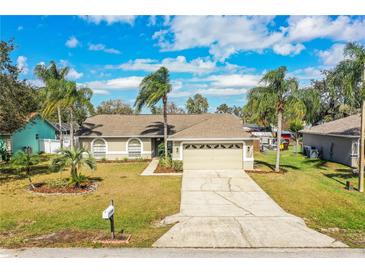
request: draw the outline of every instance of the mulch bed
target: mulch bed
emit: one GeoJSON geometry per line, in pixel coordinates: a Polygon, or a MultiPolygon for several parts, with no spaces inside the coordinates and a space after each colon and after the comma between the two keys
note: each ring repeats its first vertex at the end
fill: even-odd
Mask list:
{"type": "Polygon", "coordinates": [[[96,189],[97,185],[95,182],[85,182],[79,187],[81,188],[71,187],[66,187],[68,186],[62,187],[50,187],[48,184],[44,183],[38,183],[34,184],[35,188],[29,187],[28,190],[32,192],[46,194],[82,194],[97,190],[96,189]]]}
{"type": "Polygon", "coordinates": [[[111,235],[105,236],[107,235],[100,236],[102,237],[98,237],[92,242],[96,243],[105,244],[128,244],[131,238],[131,234],[117,233],[115,233],[115,238],[113,239],[111,239],[111,235]]]}
{"type": "Polygon", "coordinates": [[[159,165],[158,165],[154,172],[155,173],[181,173],[181,171],[176,171],[175,169],[167,167],[163,167],[159,165]]]}
{"type": "Polygon", "coordinates": [[[152,160],[150,159],[144,159],[136,160],[131,159],[127,160],[97,160],[98,163],[128,163],[145,162],[149,162],[152,160]]]}
{"type": "Polygon", "coordinates": [[[287,172],[288,171],[284,169],[280,169],[280,171],[278,172],[273,171],[275,170],[265,170],[255,169],[253,170],[247,170],[244,172],[248,173],[265,174],[283,174],[287,172]]]}

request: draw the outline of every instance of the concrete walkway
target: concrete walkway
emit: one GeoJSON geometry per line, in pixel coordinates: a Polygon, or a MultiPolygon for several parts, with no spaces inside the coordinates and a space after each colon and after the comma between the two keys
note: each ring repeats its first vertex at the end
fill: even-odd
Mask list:
{"type": "Polygon", "coordinates": [[[158,158],[153,158],[151,162],[149,164],[141,174],[143,176],[149,176],[154,175],[154,172],[157,167],[159,162],[158,158]]]}
{"type": "Polygon", "coordinates": [[[332,238],[308,228],[302,219],[287,213],[268,196],[247,174],[240,170],[186,170],[183,175],[180,214],[168,217],[163,222],[167,224],[178,222],[170,230],[154,243],[153,247],[193,247],[200,248],[217,247],[224,248],[257,247],[263,248],[278,247],[345,247],[346,245],[332,238]]]}
{"type": "Polygon", "coordinates": [[[24,248],[20,249],[0,249],[0,258],[89,258],[365,258],[365,249],[335,248],[257,248],[211,249],[183,248],[24,248]]]}
{"type": "Polygon", "coordinates": [[[141,176],[182,176],[182,173],[154,173],[154,172],[158,166],[159,160],[158,158],[153,158],[151,162],[149,164],[141,174],[141,176]]]}

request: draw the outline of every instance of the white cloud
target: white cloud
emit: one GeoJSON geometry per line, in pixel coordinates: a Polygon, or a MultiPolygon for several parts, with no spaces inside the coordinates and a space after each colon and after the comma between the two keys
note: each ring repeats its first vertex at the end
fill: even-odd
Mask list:
{"type": "Polygon", "coordinates": [[[155,26],[157,22],[157,17],[153,15],[151,15],[150,17],[149,15],[148,24],[150,26],[155,26]]]}
{"type": "Polygon", "coordinates": [[[198,74],[211,72],[216,69],[216,63],[212,61],[205,58],[196,58],[188,62],[184,56],[178,56],[175,58],[166,58],[159,62],[158,60],[150,59],[139,59],[131,60],[126,63],[116,66],[107,66],[107,68],[119,68],[124,70],[141,71],[154,71],[158,69],[162,66],[166,67],[172,72],[186,72],[198,74]]]}
{"type": "Polygon", "coordinates": [[[83,73],[77,71],[73,68],[70,68],[70,69],[67,75],[67,79],[72,80],[76,80],[82,77],[83,75],[83,73]]]}
{"type": "Polygon", "coordinates": [[[334,44],[332,47],[327,50],[322,51],[318,51],[318,53],[317,53],[320,58],[322,63],[326,66],[334,66],[340,62],[341,61],[345,59],[344,53],[345,45],[346,44],[334,44]]]}
{"type": "Polygon", "coordinates": [[[103,44],[94,44],[90,43],[88,49],[91,51],[102,51],[106,53],[115,54],[119,54],[122,53],[118,50],[113,48],[108,48],[103,44]]]}
{"type": "Polygon", "coordinates": [[[106,90],[94,89],[93,90],[93,94],[100,95],[109,95],[110,93],[110,92],[106,90]]]}
{"type": "Polygon", "coordinates": [[[122,16],[108,15],[88,15],[84,16],[80,16],[82,19],[90,23],[99,24],[102,22],[106,22],[109,25],[116,23],[126,23],[130,25],[133,25],[135,21],[136,17],[137,16],[129,15],[122,16]]]}
{"type": "Polygon", "coordinates": [[[244,87],[252,87],[256,85],[257,85],[261,78],[261,76],[260,75],[238,74],[230,74],[226,75],[222,74],[224,75],[214,75],[210,76],[203,80],[210,82],[213,87],[226,87],[224,88],[231,87],[241,88],[244,87]]]}
{"type": "Polygon", "coordinates": [[[365,17],[360,17],[340,16],[336,17],[324,16],[291,16],[287,21],[287,26],[276,27],[273,17],[263,16],[176,16],[166,22],[167,27],[155,32],[152,38],[156,40],[158,45],[162,51],[176,51],[193,48],[204,47],[208,48],[210,53],[218,60],[222,61],[234,54],[244,51],[248,51],[263,52],[264,50],[271,49],[277,54],[284,55],[297,55],[305,49],[304,43],[317,38],[325,38],[334,41],[340,41],[344,42],[365,40],[365,17]]]}
{"type": "Polygon", "coordinates": [[[218,96],[216,97],[223,96],[227,96],[242,95],[246,93],[248,89],[240,88],[241,89],[235,88],[208,88],[204,89],[198,89],[191,91],[172,91],[170,95],[169,96],[173,98],[180,97],[186,97],[191,96],[198,93],[207,96],[218,96]]]}
{"type": "Polygon", "coordinates": [[[92,89],[107,91],[112,90],[135,89],[139,87],[140,82],[142,81],[143,77],[133,76],[129,76],[131,77],[123,77],[107,80],[99,81],[95,81],[84,83],[82,84],[86,85],[92,89]]]}
{"type": "Polygon", "coordinates": [[[180,50],[197,47],[209,47],[210,53],[220,60],[222,60],[239,51],[245,50],[250,51],[250,50],[259,51],[270,47],[275,43],[279,42],[282,38],[282,32],[273,32],[268,29],[268,25],[272,21],[272,17],[260,16],[249,17],[245,16],[177,16],[168,22],[169,28],[155,33],[153,37],[158,43],[162,50],[169,51],[180,50]]]}
{"type": "Polygon", "coordinates": [[[66,46],[70,48],[74,48],[78,46],[80,44],[76,37],[75,36],[71,36],[65,43],[66,46]]]}
{"type": "Polygon", "coordinates": [[[18,56],[17,59],[17,68],[22,72],[20,73],[26,74],[30,71],[29,70],[27,62],[27,57],[23,56],[18,56]]]}
{"type": "Polygon", "coordinates": [[[31,86],[39,88],[44,87],[44,82],[42,80],[38,79],[35,79],[31,80],[26,80],[26,82],[28,82],[31,86]]]}
{"type": "Polygon", "coordinates": [[[330,16],[291,16],[288,21],[288,27],[284,29],[287,33],[287,37],[289,41],[303,42],[312,40],[318,38],[324,38],[331,39],[335,41],[359,41],[365,39],[365,17],[352,18],[348,16],[339,16],[335,18],[331,18],[330,16]]]}
{"type": "Polygon", "coordinates": [[[288,75],[292,77],[296,77],[299,80],[313,80],[322,78],[323,76],[320,69],[316,67],[305,67],[307,68],[298,69],[292,72],[288,73],[288,75]]]}
{"type": "Polygon", "coordinates": [[[299,43],[297,44],[283,43],[278,43],[280,44],[275,44],[273,47],[273,51],[278,54],[281,55],[296,55],[300,53],[301,51],[305,49],[305,47],[304,45],[299,43]]]}

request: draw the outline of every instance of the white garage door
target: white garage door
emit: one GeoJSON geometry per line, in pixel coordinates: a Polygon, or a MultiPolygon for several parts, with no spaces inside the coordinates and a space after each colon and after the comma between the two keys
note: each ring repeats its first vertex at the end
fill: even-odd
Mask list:
{"type": "Polygon", "coordinates": [[[183,168],[186,169],[242,169],[243,167],[243,151],[242,144],[237,143],[223,144],[216,143],[218,144],[183,144],[183,168]]]}

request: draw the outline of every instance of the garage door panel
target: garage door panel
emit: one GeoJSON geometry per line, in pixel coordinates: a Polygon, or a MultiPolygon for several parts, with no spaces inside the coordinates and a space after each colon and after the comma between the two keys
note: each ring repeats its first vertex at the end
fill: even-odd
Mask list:
{"type": "Polygon", "coordinates": [[[242,169],[243,165],[243,153],[242,148],[237,148],[235,147],[227,149],[219,148],[216,149],[212,148],[210,149],[198,148],[203,146],[196,145],[194,150],[190,146],[189,150],[184,147],[183,155],[184,169],[242,169]]]}

